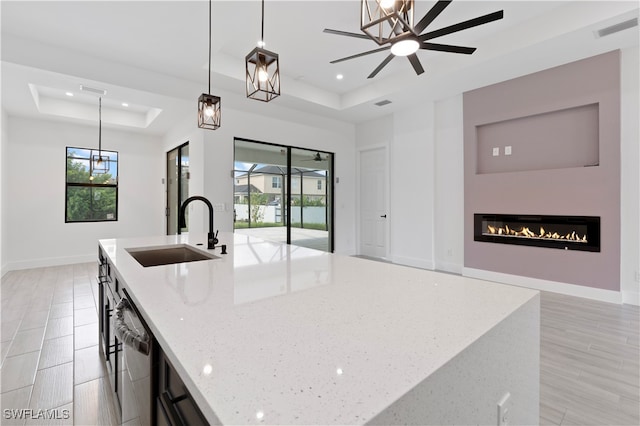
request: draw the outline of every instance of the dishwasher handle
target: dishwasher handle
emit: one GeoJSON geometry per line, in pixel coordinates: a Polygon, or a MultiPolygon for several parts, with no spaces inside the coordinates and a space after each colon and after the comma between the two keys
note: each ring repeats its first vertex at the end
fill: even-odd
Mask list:
{"type": "Polygon", "coordinates": [[[124,320],[124,313],[127,309],[133,311],[130,303],[127,298],[122,298],[115,308],[115,334],[124,344],[133,348],[137,351],[145,355],[149,355],[150,349],[150,341],[149,337],[146,333],[140,334],[131,330],[124,320]]]}

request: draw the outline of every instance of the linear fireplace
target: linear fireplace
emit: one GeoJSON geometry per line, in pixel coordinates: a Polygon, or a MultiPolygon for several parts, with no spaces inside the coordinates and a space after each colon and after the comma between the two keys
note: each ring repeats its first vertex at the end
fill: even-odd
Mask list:
{"type": "Polygon", "coordinates": [[[474,237],[475,241],[554,248],[568,250],[574,250],[600,252],[600,217],[584,216],[518,215],[488,214],[474,214],[474,237]]]}

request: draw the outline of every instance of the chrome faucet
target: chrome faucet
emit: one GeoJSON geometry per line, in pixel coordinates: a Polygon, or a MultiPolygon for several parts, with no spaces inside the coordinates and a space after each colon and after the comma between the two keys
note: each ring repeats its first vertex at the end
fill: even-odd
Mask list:
{"type": "Polygon", "coordinates": [[[192,196],[185,200],[180,209],[179,220],[178,234],[180,234],[183,227],[186,227],[186,219],[185,215],[188,204],[196,200],[200,200],[204,202],[207,206],[209,211],[209,230],[207,240],[207,249],[214,249],[219,240],[217,238],[218,231],[214,235],[213,228],[214,218],[213,207],[209,200],[204,197],[200,196],[192,196]]]}

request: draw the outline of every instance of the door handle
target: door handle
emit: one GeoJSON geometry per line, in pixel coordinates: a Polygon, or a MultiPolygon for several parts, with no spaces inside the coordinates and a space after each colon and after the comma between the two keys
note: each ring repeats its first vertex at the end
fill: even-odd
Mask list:
{"type": "Polygon", "coordinates": [[[388,216],[385,214],[380,216],[381,218],[385,218],[388,216]]]}

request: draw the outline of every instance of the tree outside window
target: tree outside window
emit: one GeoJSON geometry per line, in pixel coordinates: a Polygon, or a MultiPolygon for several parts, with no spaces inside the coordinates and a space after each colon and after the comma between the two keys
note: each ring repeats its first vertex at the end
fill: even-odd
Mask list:
{"type": "Polygon", "coordinates": [[[99,150],[67,147],[66,154],[66,190],[65,219],[67,223],[76,222],[117,221],[118,179],[118,152],[102,150],[99,154],[106,160],[97,168],[91,158],[97,158],[99,150]]]}

